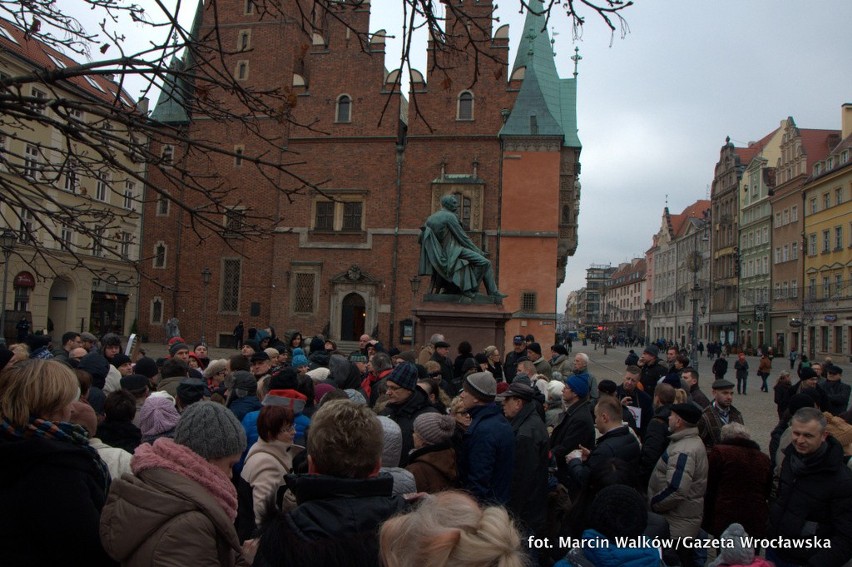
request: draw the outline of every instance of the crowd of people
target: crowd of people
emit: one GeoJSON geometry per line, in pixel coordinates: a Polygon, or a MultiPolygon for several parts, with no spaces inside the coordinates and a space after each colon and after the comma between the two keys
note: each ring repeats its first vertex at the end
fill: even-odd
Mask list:
{"type": "MultiPolygon", "coordinates": [[[[493,344],[476,353],[468,341],[453,346],[437,333],[422,349],[399,352],[364,334],[353,352],[341,353],[334,341],[290,330],[280,338],[273,329],[256,330],[245,340],[239,325],[239,350],[226,358],[211,359],[206,345],[171,336],[167,356],[156,360],[127,347],[118,336],[67,332],[55,346],[48,337],[27,335],[21,343],[0,351],[0,534],[4,565],[63,564],[72,560],[91,565],[298,565],[473,566],[571,565],[704,566],[708,560],[707,547],[716,548],[712,565],[841,566],[852,558],[852,415],[847,411],[851,388],[842,381],[842,369],[830,363],[801,365],[795,385],[785,369],[773,385],[779,420],[764,453],[734,403],[734,395],[747,395],[748,362],[741,356],[733,366],[736,384],[716,365],[706,394],[685,352],[652,344],[626,358],[622,375],[593,376],[589,355],[559,343],[543,346],[531,336],[515,336],[505,356],[493,344]]],[[[772,360],[763,355],[757,373],[767,392],[772,360]]]]}

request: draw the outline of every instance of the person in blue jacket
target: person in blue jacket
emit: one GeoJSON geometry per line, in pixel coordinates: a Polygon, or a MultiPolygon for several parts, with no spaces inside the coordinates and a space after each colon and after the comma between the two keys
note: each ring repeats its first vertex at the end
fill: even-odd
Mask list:
{"type": "Polygon", "coordinates": [[[459,477],[462,487],[467,490],[482,504],[494,504],[505,505],[509,502],[513,472],[515,447],[514,434],[511,426],[495,402],[496,392],[496,381],[488,371],[469,374],[464,378],[461,398],[463,406],[471,417],[471,422],[463,436],[463,450],[459,463],[459,477]]]}

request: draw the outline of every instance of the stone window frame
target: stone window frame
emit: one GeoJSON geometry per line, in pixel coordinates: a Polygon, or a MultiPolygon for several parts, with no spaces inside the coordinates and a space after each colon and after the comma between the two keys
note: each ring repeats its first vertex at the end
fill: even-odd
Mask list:
{"type": "Polygon", "coordinates": [[[322,272],[322,262],[307,262],[293,261],[291,263],[289,275],[289,312],[291,316],[314,316],[318,315],[320,296],[320,287],[322,272]],[[301,279],[300,276],[311,276],[313,279],[313,287],[311,300],[311,310],[296,310],[297,304],[299,303],[297,295],[299,291],[298,286],[301,279]]]}
{"type": "Polygon", "coordinates": [[[163,323],[164,303],[160,296],[156,296],[151,299],[149,310],[149,320],[150,324],[160,325],[163,323]],[[159,318],[155,317],[156,313],[155,306],[158,302],[160,306],[159,314],[159,318]]]}
{"type": "Polygon", "coordinates": [[[353,97],[347,93],[343,93],[337,96],[335,104],[335,108],[334,123],[352,123],[353,113],[353,97]],[[345,99],[348,107],[346,110],[346,116],[342,118],[341,111],[341,102],[345,99]]]}
{"type": "Polygon", "coordinates": [[[462,90],[457,97],[457,112],[456,121],[474,121],[475,117],[475,94],[470,90],[462,90]],[[469,109],[464,107],[469,104],[469,109]]]}
{"type": "Polygon", "coordinates": [[[152,267],[155,269],[166,269],[168,265],[168,245],[164,241],[160,240],[155,243],[154,249],[154,253],[152,257],[152,267]],[[162,247],[162,256],[159,251],[162,247]]]}
{"type": "Polygon", "coordinates": [[[310,231],[318,233],[328,233],[357,234],[365,231],[366,221],[366,207],[368,191],[357,189],[323,189],[323,194],[315,193],[311,204],[310,231]],[[360,227],[356,229],[344,228],[346,203],[361,203],[360,227]],[[317,228],[319,203],[329,203],[333,203],[332,222],[331,228],[317,228]]]}
{"type": "Polygon", "coordinates": [[[242,258],[226,257],[221,259],[220,267],[219,290],[219,295],[217,305],[219,314],[239,314],[240,295],[242,280],[242,258]],[[234,278],[226,272],[229,269],[233,269],[234,263],[237,267],[236,278],[236,282],[230,281],[234,278]],[[229,290],[225,287],[228,286],[233,289],[229,290]],[[229,294],[233,291],[233,295],[229,294]]]}

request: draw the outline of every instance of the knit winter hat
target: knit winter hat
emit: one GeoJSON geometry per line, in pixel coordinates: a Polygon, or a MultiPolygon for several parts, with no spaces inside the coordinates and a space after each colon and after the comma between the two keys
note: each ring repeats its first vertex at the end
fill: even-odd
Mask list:
{"type": "Polygon", "coordinates": [[[565,387],[565,383],[560,381],[553,380],[547,383],[547,402],[551,404],[556,403],[560,403],[562,400],[562,394],[565,387]]]}
{"type": "Polygon", "coordinates": [[[465,376],[463,387],[470,393],[480,400],[489,402],[494,400],[497,393],[496,388],[496,382],[493,376],[490,372],[485,371],[471,374],[465,376]]]}
{"type": "Polygon", "coordinates": [[[303,366],[308,366],[309,364],[307,357],[302,353],[301,349],[294,349],[292,358],[291,367],[297,368],[303,366]]]}
{"type": "Polygon", "coordinates": [[[711,566],[726,565],[750,565],[754,560],[754,550],[750,547],[744,544],[744,540],[748,535],[741,524],[737,523],[733,523],[722,532],[720,539],[721,541],[728,540],[729,544],[723,545],[717,558],[710,564],[711,566]]]}
{"type": "Polygon", "coordinates": [[[572,375],[567,381],[567,385],[575,394],[581,398],[583,398],[587,396],[589,392],[589,387],[588,383],[585,379],[580,377],[576,375],[572,375]]]}
{"type": "Polygon", "coordinates": [[[415,390],[418,378],[418,373],[416,367],[411,362],[402,362],[396,366],[395,366],[387,378],[387,382],[392,382],[396,384],[401,388],[413,391],[415,390]]]}
{"type": "Polygon", "coordinates": [[[176,342],[169,347],[169,352],[170,356],[175,356],[177,352],[181,350],[185,350],[189,351],[190,350],[189,346],[185,343],[181,342],[176,342]]]}
{"type": "Polygon", "coordinates": [[[333,385],[326,383],[320,383],[315,385],[314,390],[314,401],[318,404],[321,400],[324,395],[331,391],[336,389],[333,385]]]}
{"type": "Polygon", "coordinates": [[[603,488],[594,499],[589,516],[589,527],[597,531],[608,538],[618,536],[637,537],[643,534],[647,526],[647,507],[644,498],[634,489],[625,485],[613,485],[603,488]]]}
{"type": "Polygon", "coordinates": [[[539,355],[541,355],[541,347],[539,343],[533,342],[527,345],[527,350],[531,350],[539,355]]]}
{"type": "Polygon", "coordinates": [[[174,405],[174,401],[170,397],[154,396],[149,396],[144,402],[142,407],[139,411],[139,427],[143,436],[148,436],[157,435],[168,432],[174,429],[180,420],[181,416],[178,412],[174,405]]]}
{"type": "Polygon", "coordinates": [[[257,380],[249,371],[237,371],[232,374],[233,382],[233,388],[245,391],[247,395],[255,395],[257,388],[257,380]]]}
{"type": "Polygon", "coordinates": [[[656,358],[659,356],[659,350],[657,346],[652,344],[649,345],[644,348],[643,353],[644,354],[648,354],[656,358]]]}
{"type": "Polygon", "coordinates": [[[130,357],[122,353],[118,353],[112,358],[111,363],[116,369],[123,365],[131,362],[130,357]]]}
{"type": "Polygon", "coordinates": [[[143,357],[138,360],[134,366],[134,373],[150,378],[158,374],[159,370],[154,359],[147,357],[143,357]]]}
{"type": "Polygon", "coordinates": [[[217,403],[208,401],[201,401],[190,406],[184,413],[181,418],[175,433],[174,441],[187,447],[208,461],[213,459],[242,454],[247,444],[245,431],[231,410],[217,403]]]}
{"type": "Polygon", "coordinates": [[[424,413],[416,418],[413,425],[415,431],[428,445],[436,445],[449,441],[453,434],[455,426],[455,421],[452,416],[439,413],[424,413]]]}

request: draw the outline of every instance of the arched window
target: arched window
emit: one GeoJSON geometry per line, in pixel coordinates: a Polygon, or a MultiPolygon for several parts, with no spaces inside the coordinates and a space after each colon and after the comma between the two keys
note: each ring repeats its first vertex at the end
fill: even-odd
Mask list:
{"type": "Polygon", "coordinates": [[[458,103],[457,120],[473,120],[474,116],[474,99],[473,94],[469,91],[464,91],[458,95],[458,103]]]}
{"type": "Polygon", "coordinates": [[[336,122],[341,123],[346,123],[351,122],[352,101],[350,96],[346,95],[340,95],[337,101],[336,118],[336,122]]]}

